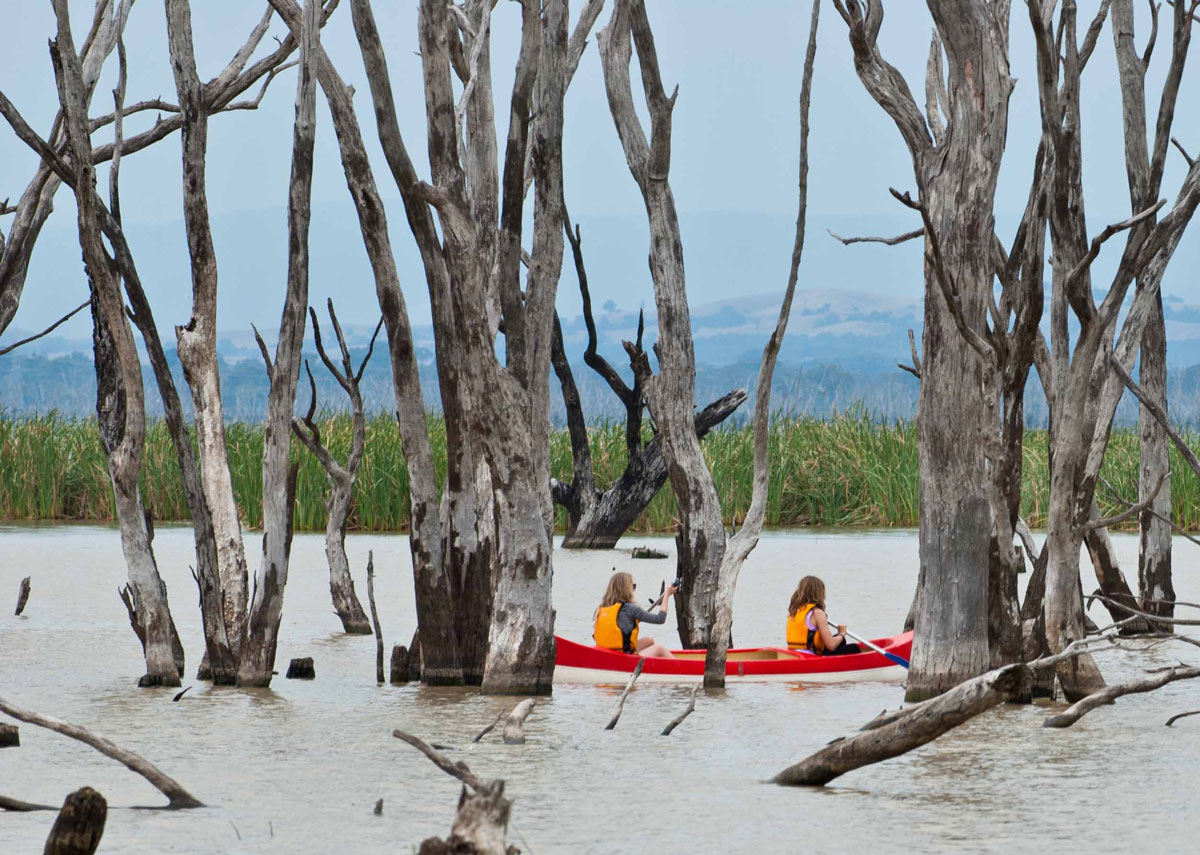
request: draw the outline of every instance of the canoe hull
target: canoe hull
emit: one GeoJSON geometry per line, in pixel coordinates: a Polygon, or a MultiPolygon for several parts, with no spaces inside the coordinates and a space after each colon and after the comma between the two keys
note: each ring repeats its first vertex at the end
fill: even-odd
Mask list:
{"type": "MultiPolygon", "coordinates": [[[[834,657],[824,657],[782,648],[765,647],[729,650],[726,666],[726,683],[756,682],[818,683],[863,681],[880,682],[903,682],[907,671],[874,651],[834,657]]],[[[639,657],[576,643],[558,636],[554,683],[621,683],[627,680],[636,667],[639,657]]],[[[676,660],[648,658],[638,682],[664,682],[679,683],[698,682],[703,679],[704,651],[678,650],[676,660]]],[[[871,640],[878,646],[905,659],[910,658],[913,635],[909,632],[895,637],[871,640]]]]}

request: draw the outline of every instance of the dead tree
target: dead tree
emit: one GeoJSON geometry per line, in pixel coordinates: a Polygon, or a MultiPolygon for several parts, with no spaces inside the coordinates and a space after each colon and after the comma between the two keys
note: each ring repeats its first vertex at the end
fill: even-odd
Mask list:
{"type": "MultiPolygon", "coordinates": [[[[568,510],[568,526],[560,545],[565,548],[610,549],[637,519],[667,481],[667,470],[658,436],[647,441],[642,437],[643,413],[646,405],[640,381],[635,374],[631,387],[597,350],[597,335],[578,224],[572,232],[568,218],[563,224],[571,249],[583,304],[583,315],[588,335],[583,361],[604,379],[626,410],[626,446],[628,458],[623,474],[604,492],[596,488],[585,419],[570,364],[565,353],[559,319],[555,317],[550,360],[562,388],[572,452],[573,479],[570,484],[552,478],[550,491],[556,503],[568,510]]],[[[747,397],[744,390],[735,390],[715,401],[695,416],[698,440],[703,438],[711,429],[725,420],[747,397]]],[[[633,346],[638,357],[631,357],[631,367],[643,354],[644,317],[639,313],[638,332],[633,346]]]]}
{"type": "MultiPolygon", "coordinates": [[[[549,2],[542,11],[528,3],[523,12],[521,48],[512,96],[503,177],[498,175],[490,68],[490,3],[473,1],[452,10],[437,2],[421,2],[418,25],[424,73],[432,183],[420,181],[400,135],[382,47],[367,0],[353,0],[354,23],[368,73],[381,141],[422,255],[432,304],[443,408],[447,427],[448,476],[441,517],[441,561],[427,593],[418,576],[418,608],[424,660],[441,655],[426,630],[428,614],[442,629],[447,615],[459,616],[453,627],[467,680],[479,676],[486,691],[548,692],[553,660],[552,610],[549,601],[551,504],[546,416],[553,302],[562,255],[561,135],[563,94],[599,5],[586,6],[568,43],[565,3],[549,2]],[[525,292],[520,283],[522,215],[528,159],[534,187],[534,235],[525,292]],[[505,365],[496,360],[495,335],[503,329],[505,365]],[[462,99],[455,101],[451,73],[463,83],[462,99]],[[429,208],[437,211],[440,235],[429,208]]],[[[395,305],[387,306],[380,298],[391,340],[395,305]]]]}
{"type": "MultiPolygon", "coordinates": [[[[990,661],[988,613],[992,519],[984,449],[980,436],[988,404],[981,395],[983,366],[978,351],[955,331],[957,313],[969,329],[982,331],[994,274],[993,200],[1007,127],[1008,98],[1013,85],[1008,66],[1008,3],[979,0],[964,3],[928,0],[936,31],[926,84],[926,110],[924,116],[899,71],[882,57],[877,41],[884,14],[882,0],[836,0],[835,6],[847,26],[857,74],[870,95],[894,121],[912,158],[918,195],[927,220],[939,236],[944,278],[926,262],[919,411],[922,427],[919,440],[920,514],[920,574],[915,604],[915,640],[908,689],[910,699],[930,697],[986,670],[990,661]],[[953,282],[959,309],[951,312],[940,278],[953,282]],[[947,61],[943,78],[942,51],[947,61]]],[[[932,238],[925,230],[926,256],[932,255],[932,238]]]]}
{"type": "Polygon", "coordinates": [[[291,430],[302,351],[308,293],[309,261],[308,250],[315,123],[316,53],[319,47],[321,0],[305,0],[300,37],[300,54],[288,204],[288,266],[286,294],[273,362],[264,346],[262,350],[270,379],[263,457],[263,548],[239,661],[238,684],[269,686],[273,670],[292,540],[296,469],[289,462],[291,430]]]}
{"type": "MultiPolygon", "coordinates": [[[[1035,37],[1042,118],[1052,158],[1050,224],[1054,260],[1050,343],[1039,345],[1038,370],[1050,404],[1050,492],[1046,547],[1048,551],[1044,609],[1045,629],[1050,651],[1058,651],[1083,634],[1083,614],[1079,585],[1079,549],[1087,530],[1097,527],[1091,519],[1097,479],[1122,388],[1121,379],[1110,369],[1113,356],[1124,365],[1132,364],[1158,292],[1162,274],[1200,200],[1200,171],[1193,164],[1169,213],[1156,220],[1162,201],[1135,208],[1131,218],[1109,226],[1088,241],[1082,186],[1082,157],[1079,130],[1081,73],[1094,47],[1107,6],[1102,7],[1080,44],[1075,3],[1063,3],[1056,30],[1053,1],[1030,3],[1030,19],[1035,37]],[[1090,268],[1104,242],[1123,230],[1127,235],[1119,266],[1099,307],[1094,300],[1090,268]],[[1141,281],[1118,333],[1118,316],[1134,279],[1141,281]],[[1069,335],[1068,314],[1080,323],[1077,335],[1069,335]]],[[[1145,123],[1136,121],[1137,107],[1126,98],[1124,124],[1133,202],[1142,200],[1141,190],[1156,196],[1160,182],[1142,183],[1138,150],[1144,145],[1145,123]]],[[[1099,689],[1104,683],[1090,655],[1060,663],[1057,675],[1069,700],[1076,700],[1099,689]]],[[[1174,62],[1182,69],[1192,17],[1177,6],[1174,62]]],[[[1175,104],[1169,77],[1157,133],[1170,126],[1175,104]]],[[[1118,31],[1119,66],[1129,64],[1128,49],[1118,31]]],[[[1123,77],[1123,89],[1133,84],[1127,72],[1123,77]]],[[[1154,142],[1165,154],[1166,138],[1154,142]]],[[[1132,24],[1124,19],[1116,28],[1121,31],[1132,24]]]]}
{"type": "Polygon", "coordinates": [[[377,326],[365,356],[356,372],[331,300],[326,304],[341,353],[341,370],[329,357],[323,345],[316,313],[310,308],[314,339],[321,360],[350,399],[352,415],[351,445],[345,464],[340,464],[323,444],[320,431],[314,419],[317,402],[316,384],[306,359],[305,368],[310,382],[311,396],[310,405],[304,419],[292,417],[292,432],[321,464],[329,483],[330,491],[326,501],[326,554],[330,570],[330,585],[333,604],[346,633],[371,634],[371,624],[356,595],[345,549],[346,525],[352,503],[354,483],[365,445],[366,423],[360,382],[382,325],[382,319],[377,326]]]}
{"type": "Polygon", "coordinates": [[[138,685],[180,685],[183,652],[169,611],[166,589],[158,573],[151,545],[151,532],[138,487],[145,437],[145,411],[140,363],[124,307],[116,263],[108,254],[101,236],[101,207],[96,188],[82,63],[73,43],[66,0],[56,0],[57,38],[51,42],[51,54],[63,117],[68,155],[73,164],[78,232],[91,293],[99,426],[113,488],[124,556],[128,566],[130,617],[143,644],[147,670],[138,685]]]}
{"type": "Polygon", "coordinates": [[[714,482],[701,453],[693,410],[695,364],[686,293],[682,246],[673,195],[669,183],[671,120],[677,90],[668,98],[663,87],[651,28],[643,0],[617,0],[609,25],[598,35],[608,102],[631,173],[644,199],[651,232],[650,264],[660,330],[656,350],[661,372],[652,375],[647,357],[631,342],[624,343],[663,442],[663,454],[680,512],[680,527],[676,539],[685,599],[681,599],[678,617],[681,639],[686,646],[707,646],[704,685],[723,686],[732,622],[732,600],[740,568],[757,543],[765,515],[769,471],[768,436],[772,374],[789,317],[803,247],[806,214],[808,113],[820,2],[814,0],[799,103],[800,122],[799,213],[788,281],[775,330],[764,348],[756,389],[754,421],[754,479],[751,505],[739,530],[727,539],[714,482]],[[643,88],[652,124],[649,140],[634,109],[629,66],[636,44],[643,88]]]}
{"type": "MultiPolygon", "coordinates": [[[[1121,82],[1127,176],[1132,209],[1141,211],[1155,202],[1161,192],[1176,103],[1191,36],[1191,16],[1198,4],[1179,2],[1173,5],[1173,30],[1171,58],[1155,122],[1152,151],[1147,149],[1148,129],[1145,80],[1157,34],[1158,7],[1151,5],[1153,33],[1141,57],[1137,52],[1134,35],[1133,0],[1113,0],[1111,22],[1121,82]]],[[[1171,498],[1169,475],[1165,484],[1160,480],[1169,470],[1169,442],[1165,432],[1144,406],[1139,410],[1139,502],[1145,502],[1158,483],[1152,502],[1139,514],[1139,597],[1144,610],[1169,618],[1174,614],[1171,563],[1171,498]]],[[[1141,342],[1139,372],[1142,388],[1166,411],[1166,339],[1161,292],[1153,295],[1141,342]]],[[[1155,274],[1161,279],[1162,267],[1145,270],[1138,278],[1137,290],[1158,289],[1160,282],[1148,281],[1155,274]]],[[[1110,597],[1123,592],[1105,591],[1110,597]]]]}

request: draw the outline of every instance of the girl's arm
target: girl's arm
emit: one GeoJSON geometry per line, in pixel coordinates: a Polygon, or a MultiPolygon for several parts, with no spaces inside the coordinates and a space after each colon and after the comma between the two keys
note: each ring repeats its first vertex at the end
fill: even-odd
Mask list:
{"type": "Polygon", "coordinates": [[[838,647],[844,639],[844,636],[835,634],[830,628],[824,610],[815,607],[812,612],[818,631],[821,635],[826,650],[832,650],[838,647]]]}

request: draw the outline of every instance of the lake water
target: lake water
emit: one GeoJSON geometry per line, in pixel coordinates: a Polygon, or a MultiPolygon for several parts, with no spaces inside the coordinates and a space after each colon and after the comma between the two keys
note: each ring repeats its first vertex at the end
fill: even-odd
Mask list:
{"type": "MultiPolygon", "coordinates": [[[[998,708],[907,756],[850,773],[822,790],[781,788],[765,783],[773,774],[902,700],[902,687],[888,684],[819,685],[744,684],[698,696],[695,712],[667,739],[658,734],[686,705],[688,688],[666,685],[637,686],[614,732],[605,731],[621,686],[559,686],[536,706],[526,725],[527,745],[505,747],[494,734],[474,746],[469,739],[515,701],[459,690],[375,685],[375,638],[342,636],[330,603],[321,535],[296,536],[277,657],[281,672],[291,657],[313,656],[318,679],[310,682],[276,678],[270,690],[215,689],[192,679],[202,648],[190,529],[160,527],[154,544],[188,656],[185,698],[172,704],[173,690],[139,690],[141,651],[116,592],[125,575],[117,531],[99,526],[0,527],[0,697],[86,727],[146,756],[209,806],[177,813],[124,809],[165,801],[147,782],[80,742],[21,723],[21,748],[0,750],[0,794],[54,805],[83,784],[103,792],[110,807],[101,853],[385,853],[414,851],[424,837],[449,834],[460,785],[390,733],[396,727],[447,746],[481,778],[503,777],[514,804],[509,840],[527,853],[783,853],[804,846],[842,853],[1014,852],[1032,846],[1066,852],[1195,852],[1200,771],[1200,716],[1163,727],[1170,714],[1200,708],[1200,683],[1183,682],[1097,710],[1066,731],[1041,729],[1045,706],[998,708]],[[32,593],[23,617],[10,614],[20,580],[32,575],[32,593]]],[[[813,571],[826,579],[831,615],[862,633],[884,636],[900,629],[916,579],[917,543],[914,532],[804,532],[767,532],[742,571],[735,602],[734,638],[740,646],[781,641],[788,598],[800,574],[813,571]]],[[[673,561],[631,561],[628,549],[643,543],[674,553],[672,539],[636,537],[614,552],[556,552],[554,589],[558,633],[587,639],[592,611],[613,566],[632,571],[646,593],[673,575],[673,561]]],[[[411,569],[403,536],[350,536],[347,547],[364,599],[366,552],[374,549],[378,603],[387,645],[408,642],[414,627],[411,569]]],[[[1169,643],[1143,653],[1116,651],[1099,656],[1109,681],[1132,677],[1143,668],[1200,658],[1195,648],[1169,643]]],[[[0,814],[0,853],[40,853],[55,814],[0,814]]],[[[1180,540],[1175,551],[1175,586],[1180,600],[1200,601],[1200,550],[1180,540]]],[[[1114,537],[1127,576],[1136,576],[1136,538],[1114,537]]],[[[677,645],[674,619],[646,631],[677,645]]],[[[246,553],[257,558],[257,535],[250,534],[246,553]]]]}

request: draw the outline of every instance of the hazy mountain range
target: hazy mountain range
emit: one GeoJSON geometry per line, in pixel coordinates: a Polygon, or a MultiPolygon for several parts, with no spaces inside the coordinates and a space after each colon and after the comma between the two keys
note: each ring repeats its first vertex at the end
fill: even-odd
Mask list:
{"type": "MultiPolygon", "coordinates": [[[[907,330],[920,334],[921,302],[843,289],[799,289],[774,382],[772,408],[781,412],[823,417],[860,405],[880,419],[911,418],[916,412],[917,380],[896,366],[910,361],[907,330]]],[[[775,323],[780,294],[760,292],[692,307],[697,362],[697,403],[701,405],[734,388],[754,389],[762,346],[775,323]]],[[[95,386],[89,339],[50,335],[0,359],[0,405],[9,414],[56,411],[73,417],[93,414],[95,386]]],[[[1200,308],[1170,297],[1165,303],[1169,343],[1170,407],[1177,422],[1200,425],[1200,308]]],[[[268,383],[251,331],[232,331],[218,336],[226,414],[231,420],[259,421],[265,412],[268,383]]],[[[563,319],[564,338],[588,420],[620,419],[624,412],[603,381],[581,362],[587,334],[582,315],[563,319]]],[[[595,310],[600,351],[628,378],[629,372],[620,341],[635,338],[639,314],[608,301],[595,310]]],[[[390,412],[395,407],[384,347],[379,346],[363,380],[364,399],[370,412],[390,412]]],[[[439,408],[431,327],[419,326],[414,331],[427,407],[439,408]]],[[[344,409],[346,398],[312,353],[320,407],[344,409]]],[[[353,352],[361,359],[374,327],[350,323],[344,327],[353,352]]],[[[1028,390],[1027,413],[1030,424],[1044,424],[1045,408],[1034,380],[1028,390]]],[[[152,415],[161,414],[161,404],[147,366],[147,402],[152,415]]],[[[645,341],[648,350],[658,333],[651,305],[647,310],[645,341]]],[[[556,381],[552,381],[554,420],[561,424],[564,415],[556,381]]],[[[1117,418],[1128,425],[1136,419],[1136,408],[1126,400],[1117,418]]],[[[297,407],[306,409],[309,397],[307,382],[302,382],[297,407]]],[[[170,351],[180,389],[188,399],[174,351],[170,351]]],[[[3,339],[10,343],[28,332],[11,328],[3,339]]],[[[742,420],[750,415],[749,406],[737,415],[742,420]]]]}

